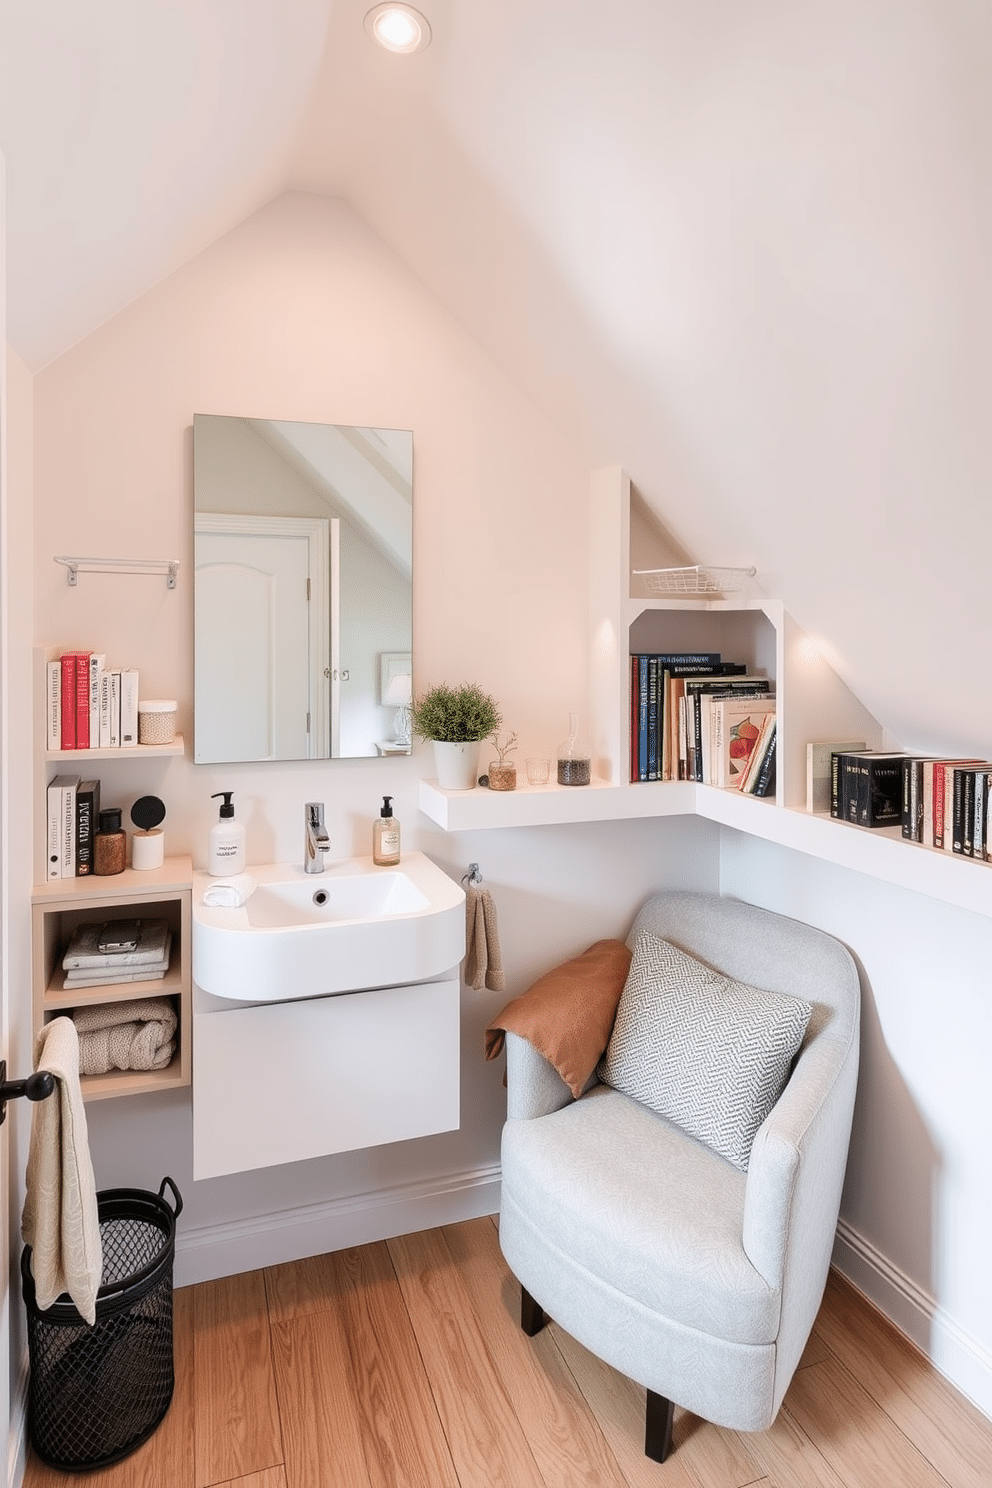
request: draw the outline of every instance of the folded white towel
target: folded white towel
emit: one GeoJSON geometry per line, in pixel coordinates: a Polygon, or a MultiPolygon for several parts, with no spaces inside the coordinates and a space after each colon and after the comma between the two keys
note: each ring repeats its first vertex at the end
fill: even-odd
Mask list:
{"type": "Polygon", "coordinates": [[[217,907],[241,907],[247,900],[256,887],[256,882],[249,873],[245,872],[225,879],[215,879],[203,890],[203,905],[217,907]]]}
{"type": "Polygon", "coordinates": [[[95,1322],[95,1306],[102,1273],[102,1251],[95,1183],[79,1079],[79,1053],[76,1027],[69,1017],[58,1017],[44,1026],[35,1044],[35,1069],[51,1071],[59,1087],[50,1097],[33,1105],[31,1133],[26,1175],[26,1194],[22,1216],[22,1238],[31,1248],[31,1263],[38,1307],[45,1310],[67,1291],[81,1316],[91,1325],[95,1322]]]}

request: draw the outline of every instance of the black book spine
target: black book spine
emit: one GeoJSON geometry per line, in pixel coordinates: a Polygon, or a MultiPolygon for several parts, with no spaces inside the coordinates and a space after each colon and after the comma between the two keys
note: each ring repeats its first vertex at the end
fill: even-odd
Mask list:
{"type": "Polygon", "coordinates": [[[969,772],[964,768],[955,768],[953,776],[952,801],[952,852],[964,855],[964,812],[965,778],[969,772]]]}
{"type": "Polygon", "coordinates": [[[902,794],[901,831],[904,838],[914,841],[922,841],[922,760],[910,759],[903,760],[902,775],[902,794]]]}
{"type": "Polygon", "coordinates": [[[859,819],[859,808],[860,768],[857,756],[847,756],[844,760],[844,770],[842,792],[842,796],[845,820],[856,823],[859,819]]]}
{"type": "Polygon", "coordinates": [[[80,783],[76,793],[76,876],[88,876],[94,873],[94,849],[93,842],[99,810],[99,781],[85,781],[80,783]]]}
{"type": "Polygon", "coordinates": [[[830,813],[832,818],[839,819],[844,816],[843,803],[843,792],[842,788],[845,756],[841,753],[835,752],[831,756],[831,802],[830,813]]]}
{"type": "Polygon", "coordinates": [[[774,792],[776,780],[776,762],[777,728],[776,728],[763,761],[753,793],[755,796],[766,797],[774,792]]]}
{"type": "Polygon", "coordinates": [[[963,781],[961,815],[962,854],[970,857],[974,855],[974,823],[976,770],[970,769],[963,772],[963,781]]]}
{"type": "Polygon", "coordinates": [[[902,761],[876,761],[867,756],[862,762],[862,780],[859,784],[859,818],[861,824],[873,828],[900,825],[902,810],[902,761]]]}

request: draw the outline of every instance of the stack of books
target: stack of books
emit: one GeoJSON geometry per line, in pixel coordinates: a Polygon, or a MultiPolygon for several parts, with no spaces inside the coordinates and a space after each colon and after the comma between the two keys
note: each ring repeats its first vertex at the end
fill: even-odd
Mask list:
{"type": "Polygon", "coordinates": [[[138,745],[138,671],[133,668],[107,668],[105,654],[86,651],[67,651],[47,662],[47,749],[54,750],[130,747],[138,745]]]}
{"type": "MultiPolygon", "coordinates": [[[[992,760],[936,757],[884,751],[833,747],[830,751],[830,814],[837,819],[870,828],[899,828],[902,838],[936,849],[986,861],[992,860],[992,839],[989,832],[989,801],[992,794],[992,760]]],[[[812,770],[812,752],[817,750],[819,759],[829,745],[822,742],[808,745],[808,767],[812,770]]],[[[809,777],[809,788],[812,793],[815,782],[809,777]]]]}
{"type": "Polygon", "coordinates": [[[118,937],[114,935],[115,922],[81,924],[77,927],[63,956],[64,989],[160,980],[168,970],[171,947],[171,933],[165,920],[151,919],[133,922],[133,930],[118,937]],[[122,941],[121,949],[100,948],[113,944],[116,938],[122,941]]]}
{"type": "Polygon", "coordinates": [[[689,780],[758,795],[773,793],[776,731],[776,703],[769,678],[749,673],[745,663],[723,661],[719,653],[636,653],[631,655],[631,781],[689,780]]]}
{"type": "Polygon", "coordinates": [[[99,827],[101,786],[98,779],[82,780],[79,774],[56,774],[47,787],[47,853],[46,876],[51,880],[90,875],[94,870],[94,837],[99,827]]]}

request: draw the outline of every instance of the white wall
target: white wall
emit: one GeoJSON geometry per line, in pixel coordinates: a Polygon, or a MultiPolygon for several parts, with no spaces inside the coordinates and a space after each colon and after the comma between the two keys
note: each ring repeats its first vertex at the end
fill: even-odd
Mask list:
{"type": "Polygon", "coordinates": [[[992,1124],[992,1084],[989,1080],[992,1028],[988,967],[992,964],[992,920],[734,832],[725,831],[721,851],[721,891],[816,925],[840,938],[854,954],[863,977],[862,1066],[836,1261],[987,1412],[992,1414],[992,1295],[987,1249],[992,1220],[988,1140],[992,1124]]]}
{"type": "MultiPolygon", "coordinates": [[[[287,196],[251,219],[36,378],[36,641],[44,646],[88,646],[140,667],[147,693],[180,698],[180,726],[189,734],[192,690],[192,416],[204,412],[412,428],[415,441],[414,608],[415,685],[472,678],[494,692],[520,737],[520,752],[550,752],[566,730],[568,712],[586,705],[586,596],[588,471],[574,451],[346,207],[309,196],[287,196]],[[181,556],[179,587],[171,594],[162,579],[84,575],[72,590],[53,553],[181,556]]],[[[323,797],[334,855],[367,854],[382,793],[392,792],[406,847],[426,850],[456,878],[478,860],[499,912],[508,991],[464,993],[462,1127],[447,1136],[193,1185],[188,1092],[90,1104],[88,1116],[98,1183],[155,1186],[168,1171],[185,1196],[176,1275],[180,1281],[300,1254],[491,1207],[504,1100],[500,1069],[483,1062],[483,1029],[504,1002],[551,965],[602,935],[623,934],[645,893],[674,876],[692,884],[717,883],[717,835],[706,823],[639,824],[446,836],[418,813],[417,780],[433,771],[424,749],[406,759],[231,767],[193,766],[187,759],[101,768],[105,801],[123,805],[151,790],[166,800],[167,851],[187,851],[203,867],[215,789],[231,789],[247,832],[249,861],[295,860],[302,855],[302,802],[323,797]]],[[[259,1060],[260,1100],[278,1101],[259,1060]]]]}

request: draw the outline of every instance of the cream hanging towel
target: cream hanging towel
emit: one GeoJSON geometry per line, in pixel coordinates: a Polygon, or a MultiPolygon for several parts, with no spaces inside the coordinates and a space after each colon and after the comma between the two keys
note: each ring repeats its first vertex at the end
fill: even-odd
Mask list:
{"type": "Polygon", "coordinates": [[[72,1018],[62,1016],[47,1023],[38,1035],[35,1047],[35,1069],[49,1071],[58,1085],[52,1095],[34,1105],[26,1175],[26,1195],[22,1217],[22,1238],[31,1248],[31,1262],[38,1308],[46,1310],[64,1293],[68,1293],[81,1316],[91,1325],[95,1322],[96,1297],[102,1275],[102,1251],[95,1184],[79,1078],[79,1044],[72,1018]]]}
{"type": "Polygon", "coordinates": [[[466,890],[466,954],[464,976],[466,982],[476,990],[483,988],[500,991],[505,990],[505,977],[502,964],[495,907],[488,889],[479,885],[470,883],[466,890]]]}

